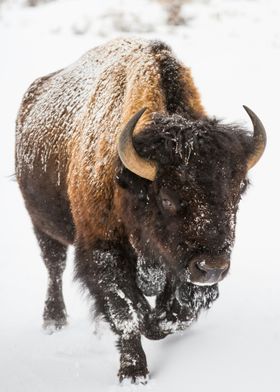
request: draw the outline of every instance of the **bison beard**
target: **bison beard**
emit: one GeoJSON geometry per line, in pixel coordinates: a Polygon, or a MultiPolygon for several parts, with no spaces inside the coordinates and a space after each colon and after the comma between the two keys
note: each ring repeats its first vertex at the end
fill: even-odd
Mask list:
{"type": "Polygon", "coordinates": [[[62,276],[65,266],[67,247],[73,243],[75,250],[75,276],[95,301],[95,312],[105,318],[119,338],[120,361],[119,380],[146,383],[148,372],[145,354],[141,345],[141,334],[150,339],[161,339],[174,332],[183,330],[196,320],[201,310],[209,308],[218,295],[218,282],[225,277],[229,269],[230,255],[233,244],[238,203],[248,183],[247,172],[261,157],[265,144],[265,131],[259,119],[251,110],[245,107],[254,124],[254,136],[237,126],[223,124],[206,116],[189,70],[176,59],[169,48],[163,43],[132,39],[120,39],[93,49],[71,66],[35,81],[24,96],[17,120],[16,147],[16,167],[17,179],[28,210],[49,276],[49,283],[43,316],[45,328],[60,329],[68,322],[62,291],[62,276]],[[145,296],[156,295],[156,306],[152,309],[145,296]]]}

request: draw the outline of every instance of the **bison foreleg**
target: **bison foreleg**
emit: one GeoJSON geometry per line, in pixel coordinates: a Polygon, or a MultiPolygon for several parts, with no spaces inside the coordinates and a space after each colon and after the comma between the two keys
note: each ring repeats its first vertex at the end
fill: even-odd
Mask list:
{"type": "Polygon", "coordinates": [[[137,287],[135,281],[135,272],[133,269],[133,264],[127,259],[125,254],[120,250],[113,248],[103,246],[102,249],[83,250],[82,248],[76,246],[76,276],[87,288],[94,298],[95,302],[96,311],[102,314],[109,323],[113,331],[119,335],[120,364],[119,377],[120,381],[127,379],[134,383],[146,383],[148,372],[145,354],[141,344],[141,332],[146,315],[151,311],[148,303],[137,287]]]}

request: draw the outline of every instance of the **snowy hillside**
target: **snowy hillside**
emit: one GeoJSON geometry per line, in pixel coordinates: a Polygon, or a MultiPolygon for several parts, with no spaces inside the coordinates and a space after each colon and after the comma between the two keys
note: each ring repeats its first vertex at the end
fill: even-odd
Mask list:
{"type": "Polygon", "coordinates": [[[279,372],[280,364],[280,314],[279,199],[280,135],[278,106],[280,86],[280,4],[278,0],[196,0],[186,3],[182,11],[187,24],[179,26],[166,25],[166,11],[154,0],[58,0],[36,7],[26,7],[23,0],[0,1],[0,129],[0,215],[1,219],[0,234],[0,310],[0,392],[51,392],[128,391],[137,389],[148,391],[234,392],[263,391],[275,392],[280,390],[279,372]],[[65,330],[50,336],[41,331],[41,318],[47,282],[47,276],[17,184],[13,181],[14,165],[14,123],[22,95],[28,86],[35,78],[63,67],[74,61],[86,50],[117,36],[129,34],[164,40],[170,45],[181,60],[190,67],[208,113],[228,121],[237,121],[251,128],[251,123],[241,105],[246,104],[256,112],[266,126],[268,137],[268,145],[263,158],[250,173],[251,186],[241,203],[238,217],[236,245],[233,253],[231,274],[220,285],[220,298],[209,312],[202,315],[197,323],[182,335],[175,335],[161,341],[143,341],[152,378],[146,387],[119,386],[117,380],[118,354],[114,346],[114,337],[104,324],[99,325],[99,333],[94,333],[97,327],[90,319],[90,304],[72,281],[72,251],[69,257],[69,264],[64,277],[66,306],[69,314],[69,325],[65,330]]]}

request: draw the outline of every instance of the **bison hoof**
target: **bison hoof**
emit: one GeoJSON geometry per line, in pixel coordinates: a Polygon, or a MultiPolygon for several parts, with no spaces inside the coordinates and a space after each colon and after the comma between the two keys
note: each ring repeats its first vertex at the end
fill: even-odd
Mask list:
{"type": "Polygon", "coordinates": [[[67,321],[66,318],[65,318],[57,320],[51,319],[44,320],[43,327],[44,331],[48,334],[50,335],[58,331],[59,331],[67,325],[67,321]]]}
{"type": "Polygon", "coordinates": [[[133,367],[129,367],[123,369],[121,368],[118,374],[120,382],[123,385],[131,385],[129,384],[143,385],[147,384],[148,380],[149,380],[148,371],[146,368],[142,370],[138,369],[136,369],[133,367]]]}

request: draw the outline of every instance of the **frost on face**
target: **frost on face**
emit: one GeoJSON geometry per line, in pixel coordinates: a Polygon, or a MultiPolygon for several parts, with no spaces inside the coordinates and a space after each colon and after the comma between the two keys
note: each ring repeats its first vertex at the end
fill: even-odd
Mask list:
{"type": "Polygon", "coordinates": [[[177,288],[176,293],[176,298],[179,303],[184,307],[190,309],[193,314],[197,314],[203,308],[207,309],[211,307],[212,303],[217,299],[219,294],[218,289],[218,285],[216,284],[209,286],[200,286],[187,282],[177,288]]]}
{"type": "Polygon", "coordinates": [[[166,334],[172,334],[178,331],[183,331],[192,324],[192,322],[196,320],[201,310],[210,308],[212,304],[218,297],[218,286],[216,285],[205,287],[201,287],[190,283],[186,283],[178,287],[175,293],[175,296],[172,300],[168,310],[170,314],[163,314],[162,318],[159,322],[159,326],[162,332],[166,334]]]}

